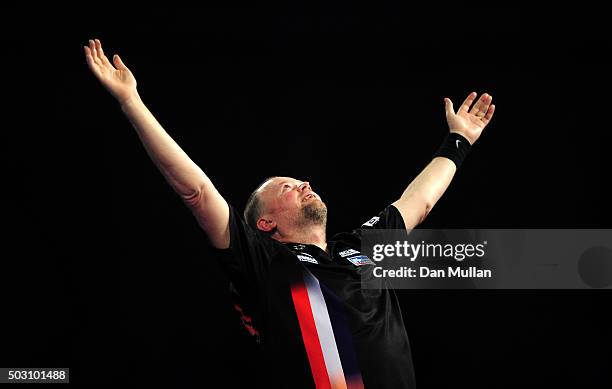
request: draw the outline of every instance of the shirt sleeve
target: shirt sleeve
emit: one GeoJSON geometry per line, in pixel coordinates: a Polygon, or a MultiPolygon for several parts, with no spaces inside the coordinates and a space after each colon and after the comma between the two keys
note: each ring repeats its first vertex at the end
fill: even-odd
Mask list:
{"type": "Polygon", "coordinates": [[[372,217],[357,228],[354,229],[350,232],[341,233],[334,236],[331,240],[342,240],[351,243],[355,246],[360,246],[362,237],[363,231],[381,229],[389,229],[404,230],[406,229],[405,224],[400,212],[395,206],[390,204],[377,215],[372,217]]]}
{"type": "Polygon", "coordinates": [[[257,294],[265,287],[271,261],[279,249],[276,243],[270,238],[248,226],[240,214],[230,205],[229,221],[230,237],[230,246],[226,249],[214,249],[221,267],[241,295],[257,294]]]}
{"type": "Polygon", "coordinates": [[[373,217],[361,225],[361,227],[357,230],[372,229],[406,229],[405,224],[402,216],[398,209],[393,205],[389,205],[382,211],[378,215],[373,217]]]}

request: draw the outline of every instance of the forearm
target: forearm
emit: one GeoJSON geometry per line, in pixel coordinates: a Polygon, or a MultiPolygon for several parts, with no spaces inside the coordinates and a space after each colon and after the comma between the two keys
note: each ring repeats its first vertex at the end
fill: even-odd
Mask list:
{"type": "Polygon", "coordinates": [[[199,195],[203,188],[212,187],[212,183],[202,170],[196,165],[163,128],[136,93],[132,98],[124,102],[121,107],[126,116],[135,129],[148,154],[167,181],[182,198],[187,201],[199,195]]]}
{"type": "Polygon", "coordinates": [[[403,193],[399,200],[393,203],[400,211],[404,219],[407,228],[412,228],[421,223],[426,217],[447,189],[451,182],[457,169],[453,161],[444,157],[435,157],[408,186],[403,193]]]}
{"type": "Polygon", "coordinates": [[[419,196],[426,204],[427,208],[427,212],[432,208],[442,196],[450,184],[454,176],[457,169],[455,164],[449,159],[444,157],[435,157],[408,186],[401,197],[419,196]]]}

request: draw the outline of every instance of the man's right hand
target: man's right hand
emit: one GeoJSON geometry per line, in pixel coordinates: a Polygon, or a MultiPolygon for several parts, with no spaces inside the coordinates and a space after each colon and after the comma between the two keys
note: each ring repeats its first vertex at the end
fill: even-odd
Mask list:
{"type": "Polygon", "coordinates": [[[89,40],[89,47],[84,46],[85,54],[88,66],[92,72],[104,86],[117,100],[122,105],[137,95],[136,84],[136,80],[129,69],[125,65],[116,53],[113,57],[113,63],[112,65],[103,52],[99,39],[89,40]]]}

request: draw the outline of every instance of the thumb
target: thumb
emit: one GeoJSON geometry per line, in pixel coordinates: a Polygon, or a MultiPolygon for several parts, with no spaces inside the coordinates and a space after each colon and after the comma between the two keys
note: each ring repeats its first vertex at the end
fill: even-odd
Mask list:
{"type": "Polygon", "coordinates": [[[453,105],[452,101],[448,98],[444,98],[446,115],[454,115],[455,113],[454,108],[453,110],[453,105]]]}
{"type": "Polygon", "coordinates": [[[119,56],[120,55],[115,54],[113,57],[113,63],[118,69],[127,70],[128,70],[127,66],[125,65],[119,56]]]}

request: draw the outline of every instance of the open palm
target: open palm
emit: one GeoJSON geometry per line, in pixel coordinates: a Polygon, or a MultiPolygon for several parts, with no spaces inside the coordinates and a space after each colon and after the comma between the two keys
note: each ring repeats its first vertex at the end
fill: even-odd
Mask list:
{"type": "Polygon", "coordinates": [[[492,119],[495,107],[492,103],[492,96],[485,93],[474,103],[477,96],[476,92],[470,93],[456,113],[453,108],[453,102],[449,99],[445,97],[446,116],[450,131],[458,133],[465,137],[472,145],[479,137],[484,129],[492,119]]]}
{"type": "Polygon", "coordinates": [[[97,39],[93,40],[89,40],[89,47],[84,46],[87,63],[91,71],[113,96],[121,103],[123,103],[134,95],[136,91],[136,80],[129,69],[126,67],[118,55],[113,55],[113,63],[112,65],[102,50],[101,42],[97,39]]]}

